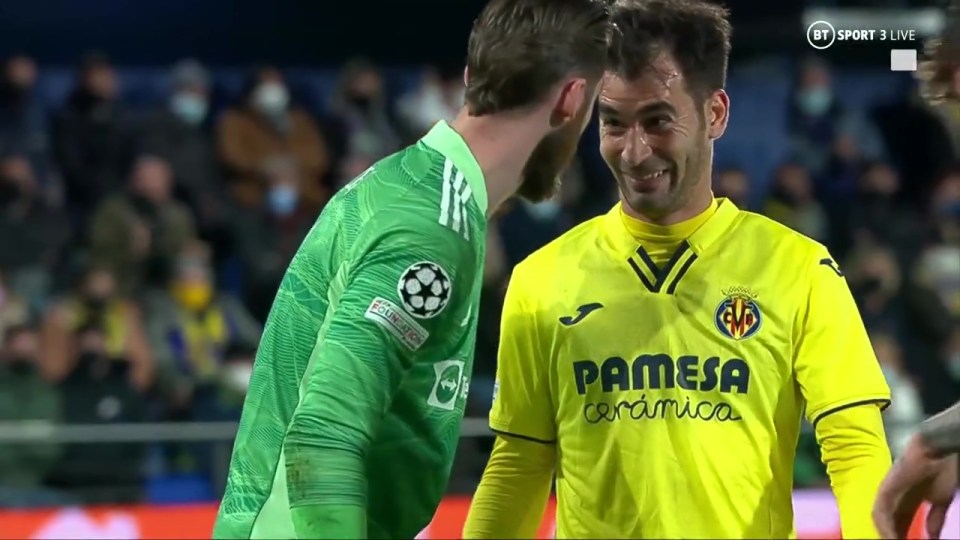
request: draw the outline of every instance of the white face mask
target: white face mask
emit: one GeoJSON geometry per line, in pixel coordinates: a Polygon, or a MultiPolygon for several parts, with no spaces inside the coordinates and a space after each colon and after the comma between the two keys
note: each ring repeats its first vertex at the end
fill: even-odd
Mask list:
{"type": "Polygon", "coordinates": [[[252,374],[253,366],[249,364],[232,364],[227,367],[224,376],[224,382],[231,388],[236,391],[245,393],[249,387],[250,381],[252,374]]]}
{"type": "Polygon", "coordinates": [[[530,216],[539,221],[548,221],[556,218],[560,213],[562,209],[560,202],[556,197],[548,200],[536,203],[531,203],[524,200],[525,207],[530,216]]]}
{"type": "Polygon", "coordinates": [[[287,89],[281,84],[274,82],[267,82],[261,84],[255,91],[253,97],[253,102],[257,109],[266,114],[277,114],[285,110],[289,103],[289,95],[287,89]]]}

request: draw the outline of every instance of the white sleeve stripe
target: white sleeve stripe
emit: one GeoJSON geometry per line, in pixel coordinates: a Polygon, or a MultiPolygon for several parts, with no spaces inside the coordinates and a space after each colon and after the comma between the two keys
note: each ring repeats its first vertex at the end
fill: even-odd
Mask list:
{"type": "Polygon", "coordinates": [[[444,165],[441,202],[439,218],[439,222],[441,225],[448,226],[451,192],[451,181],[453,174],[453,163],[448,159],[446,159],[444,165]]]}
{"type": "Polygon", "coordinates": [[[461,212],[463,205],[461,192],[464,185],[464,175],[459,171],[457,171],[454,182],[453,205],[452,209],[453,215],[453,230],[457,232],[461,232],[461,212]]]}
{"type": "MultiPolygon", "coordinates": [[[[462,193],[460,197],[460,210],[463,216],[465,223],[467,216],[466,206],[472,195],[472,191],[469,184],[465,184],[462,193]]],[[[469,231],[469,227],[465,224],[463,231],[464,239],[469,240],[470,238],[469,231]]]]}

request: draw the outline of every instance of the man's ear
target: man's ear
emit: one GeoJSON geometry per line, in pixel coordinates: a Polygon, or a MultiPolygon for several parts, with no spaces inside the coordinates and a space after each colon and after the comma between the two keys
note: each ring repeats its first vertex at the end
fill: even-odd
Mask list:
{"type": "Polygon", "coordinates": [[[561,87],[554,106],[551,116],[551,126],[555,128],[559,127],[576,118],[584,103],[587,98],[587,89],[586,80],[582,78],[575,78],[567,81],[561,87]]]}
{"type": "Polygon", "coordinates": [[[728,94],[722,89],[715,91],[708,99],[706,106],[707,131],[709,138],[713,140],[718,139],[723,135],[728,124],[730,107],[730,100],[728,94]]]}

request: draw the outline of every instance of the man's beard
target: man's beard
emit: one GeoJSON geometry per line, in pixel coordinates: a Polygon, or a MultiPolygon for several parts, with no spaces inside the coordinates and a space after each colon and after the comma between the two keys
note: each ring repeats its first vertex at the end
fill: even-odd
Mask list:
{"type": "Polygon", "coordinates": [[[531,202],[540,202],[550,199],[558,193],[560,186],[560,177],[575,155],[579,139],[575,121],[545,136],[533,151],[522,172],[522,180],[516,194],[531,202]]]}

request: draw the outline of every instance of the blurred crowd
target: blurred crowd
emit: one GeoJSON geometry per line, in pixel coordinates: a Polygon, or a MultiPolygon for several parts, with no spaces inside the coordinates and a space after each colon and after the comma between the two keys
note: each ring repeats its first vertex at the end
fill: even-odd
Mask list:
{"type": "MultiPolygon", "coordinates": [[[[463,100],[461,72],[427,69],[413,86],[398,95],[389,93],[380,68],[360,60],[347,65],[322,112],[300,106],[279,67],[253,68],[241,93],[215,104],[215,83],[207,67],[189,59],[171,67],[169,95],[148,107],[126,104],[115,66],[102,54],[87,54],[77,66],[72,93],[53,110],[35,97],[38,67],[28,55],[8,58],[0,71],[0,420],[93,424],[172,421],[237,421],[261,328],[287,263],[331,194],[378,159],[415,140],[439,119],[452,119],[463,100]]],[[[960,397],[960,168],[952,168],[960,146],[960,110],[952,105],[925,106],[911,95],[878,111],[853,110],[839,104],[828,65],[813,60],[800,65],[788,104],[789,156],[770,179],[751,178],[743,164],[717,162],[715,191],[743,208],[758,211],[828,245],[846,273],[895,398],[887,414],[889,440],[895,453],[918,420],[960,397]]],[[[0,505],[137,501],[145,474],[212,473],[210,449],[196,444],[68,444],[30,443],[0,447],[0,505]]],[[[502,294],[512,266],[576,223],[607,210],[616,199],[614,184],[586,142],[582,156],[568,171],[560,197],[544,203],[513,202],[498,212],[490,226],[476,363],[468,414],[485,416],[492,393],[502,294]]],[[[798,485],[821,485],[825,480],[813,440],[803,439],[796,472],[798,485]]]]}

